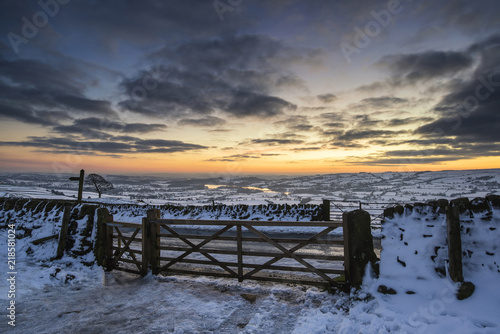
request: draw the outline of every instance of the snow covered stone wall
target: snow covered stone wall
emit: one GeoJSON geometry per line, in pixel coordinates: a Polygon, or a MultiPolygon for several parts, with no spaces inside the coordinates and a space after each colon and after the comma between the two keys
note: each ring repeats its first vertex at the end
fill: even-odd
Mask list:
{"type": "Polygon", "coordinates": [[[88,277],[85,273],[93,270],[95,260],[92,252],[95,234],[95,205],[77,204],[64,201],[31,200],[26,199],[0,199],[0,231],[14,226],[16,234],[16,267],[21,286],[44,285],[51,281],[69,282],[74,280],[78,281],[78,277],[88,277]],[[70,217],[65,247],[61,258],[56,259],[60,233],[65,205],[70,207],[70,217]],[[35,278],[27,270],[34,265],[40,268],[35,278]]]}
{"type": "Polygon", "coordinates": [[[160,209],[162,218],[179,219],[193,219],[248,220],[279,221],[316,221],[321,220],[322,214],[320,205],[305,204],[296,204],[292,205],[284,204],[271,204],[267,205],[233,205],[179,206],[171,205],[153,206],[123,205],[106,205],[115,220],[140,223],[142,218],[145,217],[148,209],[160,209]]]}
{"type": "MultiPolygon", "coordinates": [[[[386,218],[382,228],[383,236],[380,269],[383,284],[379,290],[386,293],[399,293],[414,294],[419,287],[425,288],[426,284],[406,284],[415,280],[424,282],[438,277],[444,279],[447,275],[448,261],[447,228],[445,207],[449,203],[445,200],[425,204],[419,203],[387,209],[385,213],[386,218]],[[401,281],[401,277],[408,278],[401,281]]],[[[500,251],[499,247],[500,233],[500,196],[491,196],[486,198],[477,198],[470,201],[466,198],[462,198],[450,201],[450,205],[459,206],[462,244],[462,258],[465,281],[473,281],[473,276],[484,270],[490,272],[497,273],[500,280],[500,251]]]]}
{"type": "Polygon", "coordinates": [[[468,313],[473,319],[463,320],[471,329],[497,327],[490,322],[497,317],[500,307],[500,292],[497,285],[500,279],[500,196],[490,196],[485,198],[453,200],[452,204],[460,207],[463,272],[464,280],[475,284],[475,292],[465,300],[457,300],[460,284],[453,282],[448,275],[448,254],[446,213],[445,208],[447,201],[402,206],[386,210],[386,218],[382,226],[382,249],[380,259],[380,276],[375,279],[368,276],[365,280],[363,292],[371,294],[375,297],[379,306],[395,310],[408,316],[404,322],[407,330],[426,329],[433,328],[432,324],[443,321],[446,316],[456,329],[456,314],[468,313]]]}

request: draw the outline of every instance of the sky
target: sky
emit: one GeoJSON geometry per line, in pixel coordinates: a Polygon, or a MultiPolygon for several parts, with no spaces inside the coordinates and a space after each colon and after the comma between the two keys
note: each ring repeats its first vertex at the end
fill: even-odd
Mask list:
{"type": "Polygon", "coordinates": [[[397,0],[383,1],[257,0],[105,1],[50,0],[30,1],[5,0],[0,3],[0,171],[74,173],[81,169],[110,174],[190,173],[241,174],[300,174],[500,168],[500,2],[492,0],[466,1],[397,0]]]}

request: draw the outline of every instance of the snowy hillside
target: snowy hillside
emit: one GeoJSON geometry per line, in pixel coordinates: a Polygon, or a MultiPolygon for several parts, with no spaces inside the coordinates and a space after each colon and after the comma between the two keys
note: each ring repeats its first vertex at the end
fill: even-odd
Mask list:
{"type": "MultiPolygon", "coordinates": [[[[172,178],[145,176],[104,176],[115,185],[115,189],[99,200],[94,188],[85,186],[83,199],[97,202],[123,204],[129,203],[162,205],[166,204],[179,205],[205,205],[220,204],[233,205],[237,204],[256,205],[273,203],[278,204],[320,204],[323,198],[335,201],[410,203],[442,198],[449,199],[460,197],[483,197],[489,194],[500,194],[500,169],[484,170],[425,172],[401,172],[341,174],[332,174],[292,177],[254,177],[232,176],[196,178],[172,178]]],[[[2,173],[0,177],[0,197],[16,197],[66,199],[76,198],[77,190],[77,183],[68,180],[69,174],[28,174],[2,173]]]]}

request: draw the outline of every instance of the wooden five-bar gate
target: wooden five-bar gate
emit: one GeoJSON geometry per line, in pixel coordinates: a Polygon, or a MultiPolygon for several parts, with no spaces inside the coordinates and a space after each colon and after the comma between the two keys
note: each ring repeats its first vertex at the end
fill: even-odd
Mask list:
{"type": "Polygon", "coordinates": [[[302,222],[294,221],[261,221],[161,219],[159,210],[149,210],[141,224],[114,221],[111,215],[107,215],[99,230],[101,234],[99,243],[103,249],[101,263],[107,270],[118,270],[145,275],[151,270],[153,274],[185,274],[232,278],[240,280],[254,280],[326,286],[344,289],[348,287],[351,268],[349,253],[354,252],[346,237],[349,226],[347,218],[343,222],[321,221],[302,222]],[[344,237],[328,234],[338,227],[344,227],[344,237]],[[270,228],[285,231],[281,233],[270,232],[270,228]],[[297,233],[291,234],[290,230],[301,228],[297,233]],[[304,233],[304,227],[315,232],[304,233]]]}

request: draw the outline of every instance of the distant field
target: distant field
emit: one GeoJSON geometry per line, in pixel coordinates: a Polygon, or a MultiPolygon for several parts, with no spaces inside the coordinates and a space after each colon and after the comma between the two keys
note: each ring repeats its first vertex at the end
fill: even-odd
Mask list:
{"type": "MultiPolygon", "coordinates": [[[[87,186],[84,190],[83,199],[111,203],[167,204],[190,205],[224,204],[228,205],[241,204],[253,205],[264,204],[297,204],[302,203],[319,204],[324,198],[336,201],[350,201],[368,203],[403,203],[425,201],[442,198],[450,199],[460,197],[472,198],[492,194],[500,194],[500,169],[485,170],[425,172],[397,172],[317,175],[294,177],[270,178],[248,177],[176,178],[168,178],[145,176],[132,176],[102,175],[116,187],[99,200],[95,189],[87,186]]],[[[70,175],[60,174],[47,174],[5,173],[0,175],[0,197],[18,197],[60,199],[68,199],[75,198],[77,194],[77,183],[67,180],[70,175]]]]}

